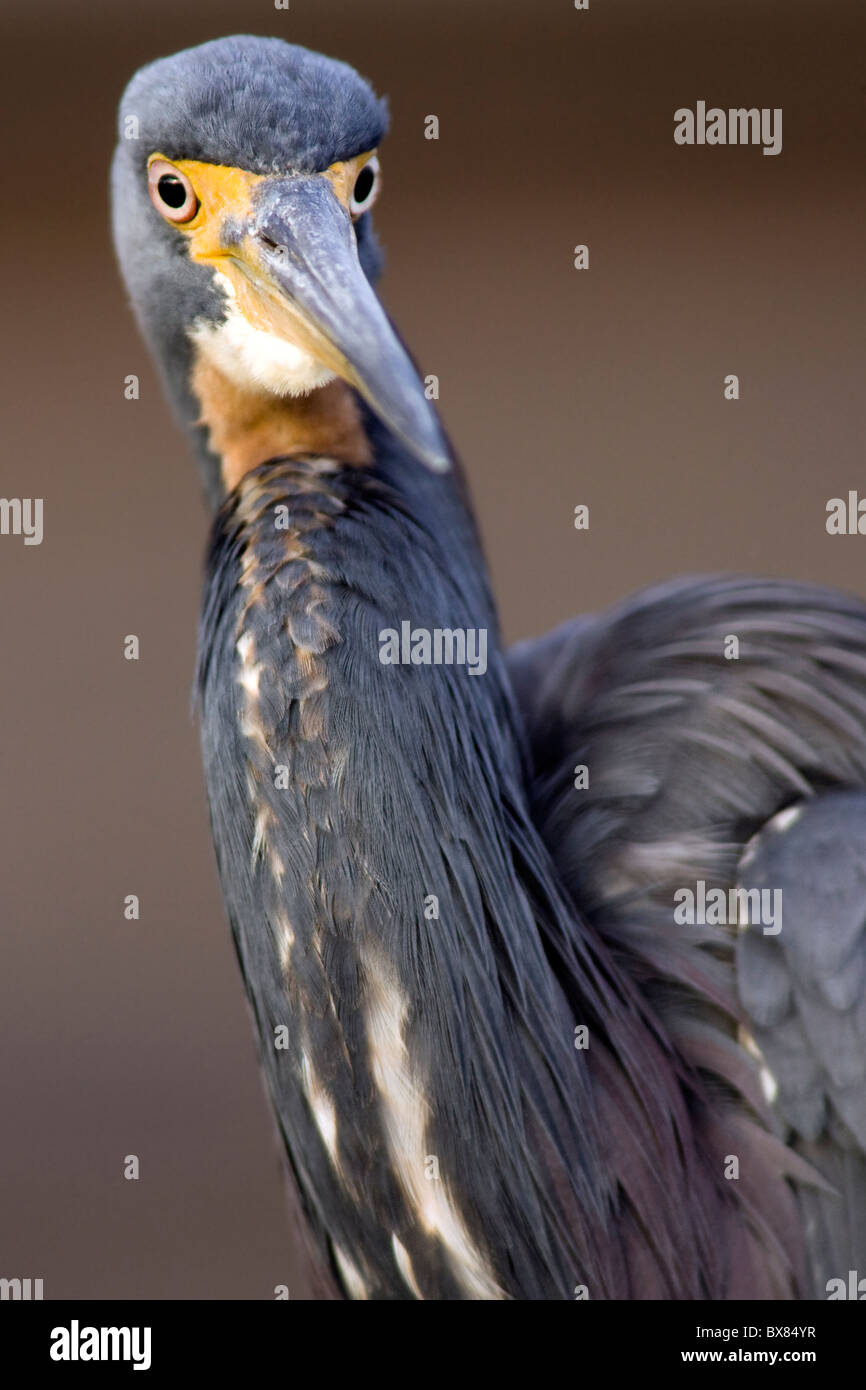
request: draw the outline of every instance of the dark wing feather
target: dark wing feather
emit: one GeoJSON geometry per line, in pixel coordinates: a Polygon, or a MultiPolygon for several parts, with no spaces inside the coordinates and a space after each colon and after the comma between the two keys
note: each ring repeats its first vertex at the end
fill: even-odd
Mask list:
{"type": "Polygon", "coordinates": [[[848,1272],[866,1267],[866,917],[866,793],[827,793],[777,818],[746,848],[739,879],[747,890],[782,891],[782,923],[780,932],[769,935],[753,924],[741,934],[736,951],[739,992],[758,1046],[778,1090],[776,1107],[793,1130],[793,1145],[822,1171],[834,1190],[803,1193],[805,1228],[817,1294],[823,1294],[830,1279],[842,1279],[847,1288],[848,1272]]]}
{"type": "Polygon", "coordinates": [[[786,1230],[788,1180],[795,1180],[806,1226],[820,1229],[808,1240],[814,1286],[823,1291],[822,1270],[865,1267],[863,1149],[866,974],[862,925],[863,824],[859,795],[844,800],[833,793],[866,789],[866,607],[860,600],[819,588],[771,581],[714,577],[685,580],[647,591],[609,614],[581,619],[510,653],[510,670],[529,734],[535,817],[569,891],[649,1001],[684,1061],[709,1089],[711,1103],[700,1120],[703,1147],[740,1154],[740,1199],[751,1216],[745,1243],[758,1241],[780,1267],[797,1261],[802,1236],[786,1230]],[[703,880],[708,888],[733,888],[745,847],[779,811],[812,796],[841,837],[840,859],[810,851],[811,874],[792,877],[785,893],[795,897],[809,876],[808,935],[781,951],[751,932],[742,949],[745,1010],[735,993],[735,926],[677,926],[673,917],[674,893],[703,880]],[[774,1119],[765,1108],[743,1024],[750,1012],[765,1022],[757,1032],[786,1099],[774,1119]],[[841,1194],[832,1198],[798,1155],[806,1156],[841,1194]],[[587,767],[589,787],[575,788],[575,770],[587,767]],[[792,1125],[800,1131],[794,1147],[780,1144],[792,1125]]]}

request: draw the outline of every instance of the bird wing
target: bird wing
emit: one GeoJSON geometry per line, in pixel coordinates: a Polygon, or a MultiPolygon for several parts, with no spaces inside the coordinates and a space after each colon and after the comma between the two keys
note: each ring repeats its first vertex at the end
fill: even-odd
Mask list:
{"type": "Polygon", "coordinates": [[[689,1065],[721,1094],[738,1094],[742,1114],[761,1116],[765,1103],[756,1089],[758,1049],[776,1078],[775,1125],[792,1150],[807,1156],[831,1186],[798,1186],[814,1286],[822,1290],[825,1278],[866,1266],[866,847],[866,607],[860,600],[824,589],[775,581],[712,577],[685,580],[646,591],[610,613],[581,619],[510,652],[510,671],[528,734],[534,815],[572,897],[638,984],[689,1065]],[[780,889],[784,926],[777,936],[750,926],[737,946],[736,887],[780,889]],[[675,906],[714,893],[731,911],[708,913],[705,923],[676,920],[675,906]],[[790,822],[790,838],[777,835],[790,822]]]}
{"type": "Polygon", "coordinates": [[[779,1110],[793,1132],[795,1145],[831,1182],[834,1194],[805,1190],[801,1196],[816,1290],[830,1293],[834,1278],[847,1290],[849,1270],[862,1270],[866,1247],[866,953],[866,794],[854,791],[823,794],[780,813],[747,847],[740,865],[739,881],[749,894],[780,894],[779,922],[769,929],[752,921],[739,935],[736,954],[738,989],[779,1110]]]}

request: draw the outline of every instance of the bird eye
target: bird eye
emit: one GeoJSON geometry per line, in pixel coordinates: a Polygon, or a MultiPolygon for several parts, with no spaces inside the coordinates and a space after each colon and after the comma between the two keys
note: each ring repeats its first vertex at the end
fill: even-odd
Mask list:
{"type": "Polygon", "coordinates": [[[372,204],[378,191],[379,181],[379,165],[377,157],[372,157],[360,170],[356,179],[349,201],[349,208],[352,215],[357,216],[367,210],[372,204]]]}
{"type": "Polygon", "coordinates": [[[154,160],[148,168],[148,183],[151,200],[156,209],[169,221],[178,224],[190,221],[198,211],[199,203],[189,179],[178,168],[163,160],[154,160]]]}

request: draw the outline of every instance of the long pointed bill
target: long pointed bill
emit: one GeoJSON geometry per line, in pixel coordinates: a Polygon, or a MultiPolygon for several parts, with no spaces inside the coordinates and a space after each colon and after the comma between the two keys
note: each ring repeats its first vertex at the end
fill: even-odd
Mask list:
{"type": "Polygon", "coordinates": [[[254,193],[250,221],[237,228],[237,244],[227,248],[235,268],[243,273],[234,277],[240,309],[255,326],[294,342],[356,388],[374,411],[425,465],[440,472],[450,468],[449,447],[416,370],[361,268],[350,217],[335,195],[328,180],[318,176],[296,176],[290,179],[262,179],[254,193]]]}

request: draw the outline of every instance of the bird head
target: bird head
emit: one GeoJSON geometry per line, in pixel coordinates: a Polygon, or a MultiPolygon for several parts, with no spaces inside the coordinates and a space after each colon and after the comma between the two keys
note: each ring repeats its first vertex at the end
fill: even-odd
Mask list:
{"type": "Polygon", "coordinates": [[[138,319],[182,414],[195,421],[199,409],[190,384],[194,363],[206,359],[231,382],[281,397],[307,395],[338,376],[354,388],[411,453],[435,471],[448,468],[448,447],[415,368],[372,288],[380,263],[370,215],[382,184],[377,151],[387,123],[385,106],[353,68],[275,39],[238,36],[210,42],[153,63],[137,72],[122,97],[112,177],[113,226],[118,256],[138,319]]]}

